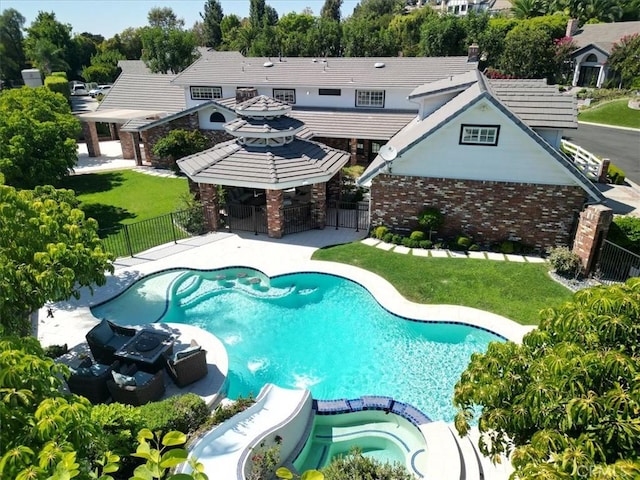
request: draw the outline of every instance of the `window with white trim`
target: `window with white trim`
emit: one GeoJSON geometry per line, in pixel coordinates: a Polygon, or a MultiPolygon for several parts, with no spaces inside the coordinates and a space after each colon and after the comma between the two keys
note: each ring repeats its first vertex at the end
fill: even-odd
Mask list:
{"type": "Polygon", "coordinates": [[[295,89],[273,89],[273,98],[277,100],[285,103],[294,104],[296,103],[295,94],[295,89]]]}
{"type": "Polygon", "coordinates": [[[196,100],[207,100],[218,99],[222,98],[222,88],[220,87],[190,86],[191,99],[196,100]]]}
{"type": "Polygon", "coordinates": [[[380,143],[376,142],[372,142],[371,145],[371,151],[376,154],[379,153],[381,145],[380,143]]]}
{"type": "Polygon", "coordinates": [[[499,125],[463,125],[461,126],[460,139],[459,144],[480,145],[497,146],[500,127],[499,125]]]}
{"type": "Polygon", "coordinates": [[[384,108],[385,90],[356,90],[356,107],[369,107],[384,108]]]}

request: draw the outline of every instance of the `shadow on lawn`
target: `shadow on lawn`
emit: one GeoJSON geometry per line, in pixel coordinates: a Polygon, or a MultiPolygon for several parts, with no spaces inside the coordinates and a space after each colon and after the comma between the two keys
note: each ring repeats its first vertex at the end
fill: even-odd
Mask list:
{"type": "Polygon", "coordinates": [[[125,181],[121,172],[111,172],[105,173],[103,172],[98,174],[95,173],[69,176],[62,180],[60,187],[74,190],[77,195],[88,194],[108,191],[120,185],[125,181]]]}
{"type": "Polygon", "coordinates": [[[100,236],[102,237],[107,234],[114,233],[122,227],[121,222],[126,219],[131,219],[137,217],[127,210],[119,207],[97,203],[89,203],[87,204],[82,204],[81,207],[87,217],[94,218],[98,223],[100,236]],[[108,228],[109,232],[105,232],[108,228]]]}

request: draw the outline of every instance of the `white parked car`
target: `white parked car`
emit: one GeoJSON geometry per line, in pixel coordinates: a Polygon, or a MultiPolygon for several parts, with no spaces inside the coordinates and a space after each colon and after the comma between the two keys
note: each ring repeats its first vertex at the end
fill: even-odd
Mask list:
{"type": "Polygon", "coordinates": [[[105,95],[108,93],[112,86],[110,85],[98,85],[97,88],[89,90],[89,95],[94,98],[101,94],[105,95]]]}
{"type": "Polygon", "coordinates": [[[86,85],[81,83],[76,83],[71,86],[71,95],[74,96],[78,96],[87,95],[88,93],[86,87],[86,85]]]}

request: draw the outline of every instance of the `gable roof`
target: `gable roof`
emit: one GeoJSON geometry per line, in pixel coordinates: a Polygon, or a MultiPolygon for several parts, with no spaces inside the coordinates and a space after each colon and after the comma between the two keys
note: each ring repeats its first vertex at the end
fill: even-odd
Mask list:
{"type": "Polygon", "coordinates": [[[127,109],[134,110],[144,110],[163,111],[169,113],[173,113],[186,109],[184,88],[169,83],[176,77],[172,74],[151,74],[127,73],[123,71],[114,84],[110,92],[104,98],[96,111],[127,109]]]}
{"type": "Polygon", "coordinates": [[[640,21],[635,21],[631,22],[620,22],[593,24],[585,24],[576,32],[572,36],[574,42],[579,49],[589,45],[595,45],[605,52],[610,53],[614,43],[618,42],[624,36],[636,33],[640,33],[640,21]]]}
{"type": "Polygon", "coordinates": [[[237,52],[210,52],[203,55],[174,79],[172,84],[185,86],[208,85],[233,85],[262,86],[271,84],[279,88],[301,86],[328,88],[363,88],[411,88],[449,76],[459,74],[477,68],[477,63],[468,62],[466,56],[448,57],[394,57],[348,58],[340,57],[321,59],[302,57],[275,58],[269,57],[244,57],[237,52]]]}
{"type": "MultiPolygon", "coordinates": [[[[579,185],[595,200],[599,201],[603,200],[602,194],[580,170],[563,155],[552,147],[505,104],[497,96],[492,90],[490,82],[478,71],[478,81],[456,96],[426,118],[421,120],[417,116],[386,144],[394,148],[397,157],[417,144],[434,134],[442,127],[450,122],[483,99],[487,100],[493,104],[515,124],[544,149],[553,158],[565,168],[576,180],[579,185]]],[[[387,167],[388,163],[379,154],[356,182],[360,185],[367,184],[387,167]]],[[[528,84],[539,93],[545,90],[537,81],[526,80],[517,85],[522,89],[528,84]]]]}

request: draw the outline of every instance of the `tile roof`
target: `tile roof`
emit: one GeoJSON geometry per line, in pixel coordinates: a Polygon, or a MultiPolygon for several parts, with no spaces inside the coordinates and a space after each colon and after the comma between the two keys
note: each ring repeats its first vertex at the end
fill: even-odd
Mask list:
{"type": "Polygon", "coordinates": [[[437,81],[429,83],[419,86],[412,91],[408,97],[410,99],[414,99],[426,95],[438,94],[448,92],[462,91],[472,84],[477,82],[477,75],[478,71],[474,70],[458,75],[452,75],[437,81]]]}
{"type": "Polygon", "coordinates": [[[106,95],[96,111],[119,109],[164,111],[168,113],[174,113],[186,109],[184,88],[169,83],[176,77],[171,74],[136,74],[123,72],[117,79],[108,95],[106,95]]]}
{"type": "Polygon", "coordinates": [[[257,134],[268,134],[278,132],[289,135],[293,135],[300,129],[304,127],[304,123],[297,119],[289,117],[281,117],[268,119],[268,123],[265,119],[242,118],[240,117],[225,124],[225,130],[236,136],[249,136],[257,134]]]}
{"type": "Polygon", "coordinates": [[[274,115],[278,114],[285,115],[291,111],[291,105],[280,101],[265,95],[258,95],[235,105],[235,109],[238,114],[250,116],[254,114],[265,115],[274,115]]]}
{"type": "Polygon", "coordinates": [[[313,86],[330,88],[349,87],[388,88],[411,88],[449,76],[462,73],[477,68],[477,63],[469,63],[466,57],[416,57],[340,58],[315,59],[307,57],[270,58],[264,57],[243,57],[237,52],[208,52],[176,77],[172,84],[185,86],[194,85],[232,85],[263,86],[268,83],[278,87],[313,86]],[[385,66],[375,67],[381,64],[385,66]]]}
{"type": "Polygon", "coordinates": [[[635,21],[631,22],[620,22],[593,24],[586,24],[579,29],[572,37],[574,42],[579,49],[589,45],[595,45],[608,53],[610,53],[614,43],[618,42],[623,36],[636,33],[640,34],[640,21],[635,21]]]}
{"type": "Polygon", "coordinates": [[[515,114],[531,128],[577,128],[577,102],[575,96],[562,94],[555,85],[548,85],[544,79],[487,79],[487,86],[490,91],[515,114]]]}
{"type": "Polygon", "coordinates": [[[299,139],[283,146],[271,147],[242,145],[236,139],[216,145],[210,149],[178,160],[177,164],[184,173],[196,182],[253,188],[283,189],[302,184],[306,181],[310,183],[326,182],[350,160],[350,154],[316,142],[299,139]]]}
{"type": "Polygon", "coordinates": [[[122,71],[123,73],[144,74],[152,74],[151,70],[147,66],[144,61],[140,60],[118,60],[118,66],[122,71]]]}

